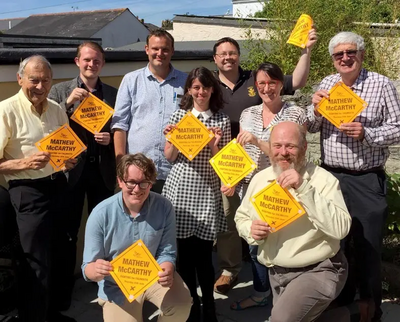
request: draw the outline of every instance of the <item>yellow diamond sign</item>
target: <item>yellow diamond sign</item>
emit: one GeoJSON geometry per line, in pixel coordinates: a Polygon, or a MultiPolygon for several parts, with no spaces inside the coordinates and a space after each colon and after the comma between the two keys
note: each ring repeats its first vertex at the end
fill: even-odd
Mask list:
{"type": "Polygon", "coordinates": [[[64,124],[64,125],[41,140],[35,143],[35,146],[41,151],[45,151],[51,154],[49,162],[55,171],[59,171],[64,167],[66,160],[74,158],[87,149],[83,143],[71,128],[68,124],[64,124]]]}
{"type": "Polygon", "coordinates": [[[356,94],[347,86],[341,82],[339,82],[333,86],[329,92],[329,99],[323,98],[320,102],[318,106],[318,112],[322,115],[334,125],[339,128],[342,123],[350,123],[367,107],[367,103],[363,100],[356,94]]]}
{"type": "Polygon", "coordinates": [[[140,238],[139,240],[110,262],[114,269],[110,273],[130,303],[132,302],[159,279],[158,272],[163,271],[159,265],[143,242],[140,238]]]}
{"type": "Polygon", "coordinates": [[[235,185],[252,171],[257,168],[255,163],[239,143],[237,143],[236,139],[234,139],[229,143],[214,156],[210,161],[212,166],[222,181],[226,186],[231,187],[235,185]]]}
{"type": "Polygon", "coordinates": [[[272,228],[272,232],[276,232],[294,221],[306,213],[303,208],[294,198],[287,189],[283,188],[274,180],[272,183],[252,197],[251,196],[251,201],[261,219],[269,224],[272,228]]]}
{"type": "Polygon", "coordinates": [[[311,17],[310,16],[306,14],[302,14],[298,20],[287,42],[288,43],[303,48],[305,48],[306,44],[308,40],[308,33],[312,28],[312,26],[313,22],[311,17]]]}
{"type": "Polygon", "coordinates": [[[115,111],[112,108],[102,101],[95,96],[89,93],[89,97],[85,98],[75,111],[70,118],[79,124],[86,129],[94,134],[100,132],[101,130],[111,117],[115,111]]]}
{"type": "Polygon", "coordinates": [[[207,128],[199,119],[190,112],[188,112],[176,125],[176,127],[166,135],[166,139],[172,143],[179,151],[187,157],[190,161],[194,159],[197,155],[211,140],[215,135],[210,131],[207,128]]]}

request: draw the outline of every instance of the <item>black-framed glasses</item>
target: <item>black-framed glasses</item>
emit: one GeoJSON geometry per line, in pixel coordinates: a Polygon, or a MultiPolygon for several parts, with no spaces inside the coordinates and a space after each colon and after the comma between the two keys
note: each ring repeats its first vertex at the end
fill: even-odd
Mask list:
{"type": "Polygon", "coordinates": [[[335,53],[332,54],[332,57],[336,60],[341,60],[344,56],[345,53],[349,58],[354,58],[356,55],[358,51],[359,50],[349,50],[347,51],[342,51],[335,53]]]}
{"type": "Polygon", "coordinates": [[[145,181],[139,182],[131,181],[127,181],[123,179],[122,180],[126,186],[129,190],[132,190],[136,188],[136,186],[140,186],[138,187],[143,190],[148,188],[151,184],[151,182],[145,181]]]}

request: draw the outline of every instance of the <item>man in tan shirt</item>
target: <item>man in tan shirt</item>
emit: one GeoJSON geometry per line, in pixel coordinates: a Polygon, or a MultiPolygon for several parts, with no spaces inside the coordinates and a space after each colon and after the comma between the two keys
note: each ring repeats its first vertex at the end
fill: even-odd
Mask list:
{"type": "Polygon", "coordinates": [[[305,160],[307,145],[305,128],[292,122],[282,122],[273,128],[270,138],[270,158],[272,166],[258,173],[251,181],[245,197],[236,214],[235,219],[239,235],[252,245],[258,245],[258,261],[268,267],[273,298],[273,306],[270,321],[315,321],[341,291],[347,278],[347,262],[340,250],[340,241],[349,233],[351,218],[347,210],[337,179],[327,171],[305,160]],[[265,222],[261,220],[251,202],[251,198],[274,180],[281,186],[287,188],[292,195],[302,206],[307,213],[276,232],[272,232],[271,227],[265,222]]]}
{"type": "MultiPolygon", "coordinates": [[[[52,322],[75,321],[74,319],[61,315],[57,309],[57,279],[63,276],[63,247],[68,239],[65,229],[65,219],[63,196],[67,181],[63,171],[55,172],[49,163],[50,154],[46,152],[39,152],[34,144],[69,121],[66,114],[56,102],[46,99],[52,84],[52,71],[50,63],[42,56],[35,55],[24,59],[20,64],[17,75],[17,79],[21,89],[17,94],[4,101],[0,102],[0,172],[8,182],[11,201],[16,212],[21,245],[26,258],[21,265],[23,269],[20,280],[19,316],[22,321],[52,322]]],[[[66,169],[72,168],[76,160],[67,160],[66,169]]]]}

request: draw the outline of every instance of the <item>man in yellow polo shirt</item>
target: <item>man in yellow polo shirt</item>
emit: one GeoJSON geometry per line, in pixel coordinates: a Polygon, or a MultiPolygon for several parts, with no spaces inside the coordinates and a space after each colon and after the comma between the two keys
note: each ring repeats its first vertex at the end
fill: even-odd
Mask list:
{"type": "MultiPolygon", "coordinates": [[[[52,84],[52,71],[50,63],[42,56],[35,55],[24,59],[20,64],[17,75],[17,79],[21,89],[17,94],[4,101],[0,102],[0,172],[8,182],[11,201],[16,212],[21,244],[26,260],[22,263],[23,271],[20,282],[19,315],[21,321],[48,322],[76,321],[74,319],[61,315],[56,308],[57,293],[55,288],[57,279],[63,276],[62,249],[68,237],[64,229],[64,219],[63,195],[67,180],[63,171],[55,172],[49,163],[50,154],[46,152],[39,152],[34,144],[69,121],[66,114],[56,102],[46,99],[52,84]]],[[[65,168],[72,168],[74,161],[68,160],[65,168]]]]}

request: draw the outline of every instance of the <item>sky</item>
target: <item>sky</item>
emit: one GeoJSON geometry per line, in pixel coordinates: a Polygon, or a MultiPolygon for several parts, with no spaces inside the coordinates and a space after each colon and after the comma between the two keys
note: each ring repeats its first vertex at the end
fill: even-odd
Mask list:
{"type": "Polygon", "coordinates": [[[142,19],[147,23],[152,23],[158,26],[162,26],[160,21],[173,18],[175,14],[211,15],[222,15],[232,11],[232,0],[118,0],[114,1],[106,0],[10,0],[2,0],[1,4],[0,19],[27,17],[34,14],[54,13],[76,11],[85,11],[109,9],[122,8],[129,8],[132,13],[142,19]]]}

